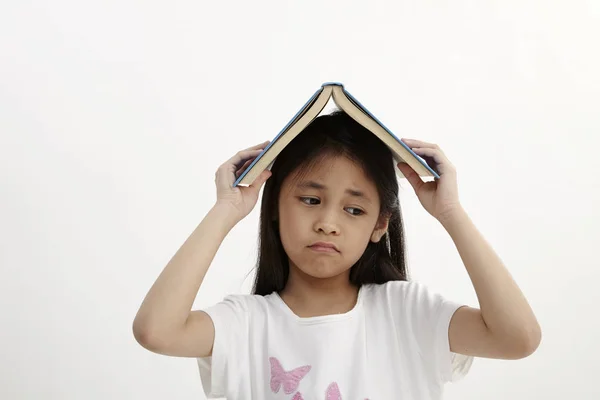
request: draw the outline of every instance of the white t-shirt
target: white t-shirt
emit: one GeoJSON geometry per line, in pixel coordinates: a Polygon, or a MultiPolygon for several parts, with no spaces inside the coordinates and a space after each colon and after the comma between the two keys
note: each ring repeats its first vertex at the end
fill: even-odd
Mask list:
{"type": "Polygon", "coordinates": [[[444,383],[461,379],[470,368],[474,358],[450,352],[448,334],[449,323],[454,312],[463,305],[447,300],[416,281],[392,281],[381,285],[371,284],[361,286],[355,307],[347,313],[304,318],[296,316],[276,292],[267,296],[251,295],[229,295],[221,302],[204,310],[211,317],[215,327],[215,336],[212,357],[197,359],[204,391],[209,398],[245,399],[336,400],[442,399],[444,383]]]}

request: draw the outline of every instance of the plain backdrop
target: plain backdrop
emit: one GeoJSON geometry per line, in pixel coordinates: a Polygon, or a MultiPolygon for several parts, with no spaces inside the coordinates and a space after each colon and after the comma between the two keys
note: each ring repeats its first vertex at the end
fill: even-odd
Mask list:
{"type": "MultiPolygon", "coordinates": [[[[160,356],[144,349],[133,339],[132,323],[141,301],[167,262],[203,218],[215,201],[214,174],[219,165],[239,150],[273,138],[323,82],[339,81],[396,135],[438,143],[457,168],[461,201],[474,222],[500,255],[531,304],[543,329],[543,341],[535,354],[519,361],[476,359],[466,379],[446,387],[446,399],[599,399],[600,347],[598,268],[600,186],[599,182],[600,108],[600,7],[598,1],[489,1],[417,2],[395,1],[93,1],[2,1],[0,21],[0,399],[204,399],[195,359],[160,356]]],[[[479,306],[472,284],[448,234],[421,206],[407,180],[400,179],[410,269],[414,277],[453,300],[479,306]]],[[[258,207],[225,238],[196,299],[195,309],[211,305],[230,293],[249,293],[256,252],[258,213],[258,207]]]]}

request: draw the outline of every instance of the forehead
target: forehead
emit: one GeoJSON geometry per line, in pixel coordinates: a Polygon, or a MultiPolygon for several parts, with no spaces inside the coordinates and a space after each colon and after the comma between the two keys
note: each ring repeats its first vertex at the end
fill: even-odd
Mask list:
{"type": "Polygon", "coordinates": [[[374,201],[378,198],[377,189],[374,183],[365,173],[362,167],[353,161],[343,156],[331,156],[324,159],[307,169],[302,168],[291,176],[291,180],[286,178],[288,189],[312,189],[328,191],[344,191],[351,195],[358,197],[364,196],[366,198],[374,201]]]}

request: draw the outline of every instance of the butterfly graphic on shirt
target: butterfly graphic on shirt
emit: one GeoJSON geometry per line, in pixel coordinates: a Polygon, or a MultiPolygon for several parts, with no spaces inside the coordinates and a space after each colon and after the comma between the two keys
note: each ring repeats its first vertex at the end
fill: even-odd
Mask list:
{"type": "Polygon", "coordinates": [[[338,386],[337,383],[333,382],[328,387],[326,391],[326,400],[342,400],[340,391],[338,386]]]}
{"type": "Polygon", "coordinates": [[[297,390],[299,383],[310,370],[312,366],[308,365],[296,368],[290,371],[285,371],[278,359],[270,356],[271,374],[270,387],[274,393],[278,393],[282,385],[285,393],[290,394],[297,390]]]}
{"type": "MultiPolygon", "coordinates": [[[[338,386],[337,383],[333,382],[328,387],[326,391],[325,398],[325,400],[342,400],[341,394],[338,386]]],[[[297,392],[292,399],[293,400],[304,400],[300,392],[297,392]]],[[[364,399],[367,400],[369,399],[364,399]]]]}
{"type": "MultiPolygon", "coordinates": [[[[296,392],[292,399],[293,400],[304,400],[301,393],[297,391],[300,382],[308,373],[311,369],[310,365],[302,366],[286,372],[278,359],[274,357],[270,357],[271,375],[270,385],[271,389],[274,393],[278,393],[282,386],[283,386],[284,393],[289,394],[296,392]]],[[[341,394],[338,386],[336,382],[332,382],[328,387],[325,394],[325,400],[342,400],[341,394]]]]}

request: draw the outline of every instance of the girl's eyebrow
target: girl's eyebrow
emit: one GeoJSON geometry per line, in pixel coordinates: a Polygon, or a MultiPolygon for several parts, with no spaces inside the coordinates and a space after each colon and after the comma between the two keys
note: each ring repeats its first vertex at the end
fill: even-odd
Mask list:
{"type": "MultiPolygon", "coordinates": [[[[303,181],[296,186],[301,189],[308,189],[327,190],[326,186],[317,182],[309,180],[310,181],[303,181]]],[[[371,199],[363,192],[356,189],[348,188],[344,191],[351,196],[363,199],[368,202],[372,203],[371,199]]]]}

